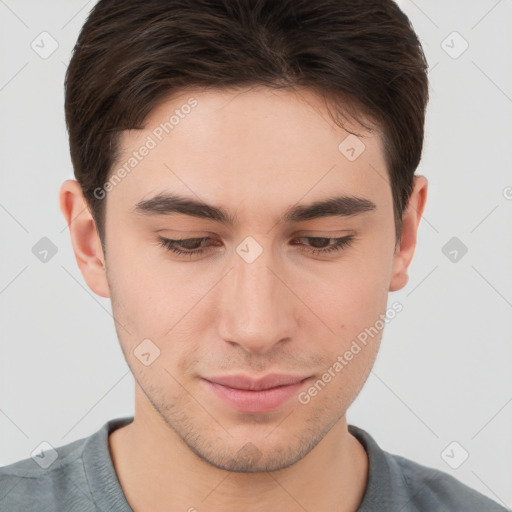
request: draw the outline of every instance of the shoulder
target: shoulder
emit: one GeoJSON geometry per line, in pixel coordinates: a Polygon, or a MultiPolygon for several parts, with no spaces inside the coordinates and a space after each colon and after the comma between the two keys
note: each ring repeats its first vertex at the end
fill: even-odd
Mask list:
{"type": "Polygon", "coordinates": [[[87,499],[87,488],[83,489],[83,484],[85,477],[81,456],[87,437],[56,448],[52,448],[33,456],[2,467],[0,467],[0,510],[12,512],[22,511],[26,512],[46,510],[58,510],[65,503],[65,510],[78,509],[87,499]],[[33,498],[37,497],[37,501],[33,498]]]}
{"type": "Polygon", "coordinates": [[[408,489],[412,505],[421,510],[452,511],[456,510],[467,511],[505,512],[507,509],[447,473],[415,462],[398,455],[386,453],[390,463],[395,465],[403,481],[404,486],[408,489]]]}
{"type": "Polygon", "coordinates": [[[361,443],[367,452],[369,463],[369,473],[368,484],[361,508],[361,512],[385,509],[396,510],[403,512],[456,512],[508,512],[505,507],[468,486],[446,472],[423,465],[399,455],[393,454],[383,450],[367,432],[357,427],[350,425],[349,430],[361,443]]]}

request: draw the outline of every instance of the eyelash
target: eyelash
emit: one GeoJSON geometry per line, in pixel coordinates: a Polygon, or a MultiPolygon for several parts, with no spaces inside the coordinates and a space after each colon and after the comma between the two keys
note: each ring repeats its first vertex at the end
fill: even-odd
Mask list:
{"type": "MultiPolygon", "coordinates": [[[[182,239],[170,239],[162,237],[158,237],[159,245],[164,247],[165,249],[178,255],[189,256],[199,255],[205,252],[209,248],[201,248],[187,251],[179,248],[179,243],[188,242],[201,241],[201,245],[205,241],[210,239],[209,237],[182,239]]],[[[340,251],[347,247],[351,246],[354,240],[354,235],[349,235],[347,236],[338,238],[322,237],[299,237],[296,239],[323,240],[335,241],[334,243],[323,249],[318,249],[314,248],[306,251],[309,253],[315,255],[323,255],[334,252],[340,251]]]]}

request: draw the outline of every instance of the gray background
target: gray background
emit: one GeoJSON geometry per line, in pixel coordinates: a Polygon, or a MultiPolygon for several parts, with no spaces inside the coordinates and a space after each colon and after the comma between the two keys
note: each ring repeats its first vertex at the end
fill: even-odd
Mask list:
{"type": "MultiPolygon", "coordinates": [[[[410,18],[423,43],[430,67],[431,95],[427,119],[424,157],[417,172],[429,179],[429,197],[419,233],[419,240],[406,289],[390,294],[389,305],[399,300],[405,309],[385,328],[380,355],[366,385],[348,414],[348,421],[368,430],[385,449],[449,473],[488,496],[512,508],[512,314],[512,177],[511,173],[512,97],[512,4],[511,0],[448,1],[404,0],[399,3],[410,18]],[[470,455],[456,470],[449,467],[460,461],[465,449],[470,455]],[[443,247],[455,236],[454,246],[443,247]],[[461,243],[468,249],[462,257],[461,243]]],[[[108,419],[133,413],[133,380],[118,344],[108,301],[90,292],[76,265],[68,232],[57,201],[60,182],[72,176],[63,110],[63,80],[72,47],[93,1],[28,1],[0,0],[0,130],[0,181],[0,466],[25,458],[44,440],[56,447],[93,433],[108,419]],[[42,263],[31,250],[45,236],[56,246],[57,254],[42,263]],[[34,40],[42,52],[51,49],[51,39],[39,35],[46,30],[58,44],[56,51],[44,59],[30,46],[34,40]]]]}

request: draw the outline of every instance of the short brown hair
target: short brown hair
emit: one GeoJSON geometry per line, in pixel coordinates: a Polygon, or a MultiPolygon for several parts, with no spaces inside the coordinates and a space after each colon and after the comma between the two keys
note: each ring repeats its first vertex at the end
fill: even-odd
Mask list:
{"type": "Polygon", "coordinates": [[[400,238],[402,215],[413,188],[413,175],[420,161],[423,143],[425,111],[428,98],[427,63],[420,43],[407,17],[392,0],[146,0],[100,0],[91,11],[78,37],[65,78],[65,112],[75,177],[81,186],[104,247],[105,204],[94,192],[107,181],[117,157],[119,135],[122,130],[142,128],[149,113],[172,94],[191,87],[222,88],[257,85],[279,88],[301,86],[309,87],[334,102],[341,116],[350,114],[354,120],[369,119],[381,130],[388,173],[392,191],[397,244],[400,238]]]}

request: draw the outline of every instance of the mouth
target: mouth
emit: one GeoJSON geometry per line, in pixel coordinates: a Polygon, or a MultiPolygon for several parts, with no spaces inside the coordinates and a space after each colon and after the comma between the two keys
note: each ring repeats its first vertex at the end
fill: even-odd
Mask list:
{"type": "Polygon", "coordinates": [[[202,378],[210,392],[224,403],[240,412],[261,413],[272,411],[282,405],[298,392],[312,376],[298,376],[278,374],[272,374],[257,379],[242,375],[202,378]]]}

